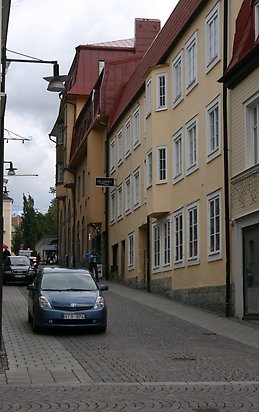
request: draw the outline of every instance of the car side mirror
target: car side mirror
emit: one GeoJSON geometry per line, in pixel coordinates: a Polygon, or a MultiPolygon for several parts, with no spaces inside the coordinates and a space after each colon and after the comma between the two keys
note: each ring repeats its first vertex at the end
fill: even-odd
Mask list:
{"type": "Polygon", "coordinates": [[[35,286],[32,282],[32,284],[27,285],[27,290],[30,291],[35,291],[35,286]]]}
{"type": "Polygon", "coordinates": [[[100,290],[103,291],[107,291],[109,288],[107,284],[100,284],[99,287],[100,290]]]}

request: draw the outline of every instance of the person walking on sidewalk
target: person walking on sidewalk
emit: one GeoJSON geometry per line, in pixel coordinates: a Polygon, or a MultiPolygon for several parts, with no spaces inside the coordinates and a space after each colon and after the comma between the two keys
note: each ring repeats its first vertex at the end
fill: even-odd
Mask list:
{"type": "Polygon", "coordinates": [[[98,270],[97,263],[97,253],[96,255],[95,249],[91,254],[90,256],[89,269],[93,275],[96,281],[99,282],[98,270]]]}

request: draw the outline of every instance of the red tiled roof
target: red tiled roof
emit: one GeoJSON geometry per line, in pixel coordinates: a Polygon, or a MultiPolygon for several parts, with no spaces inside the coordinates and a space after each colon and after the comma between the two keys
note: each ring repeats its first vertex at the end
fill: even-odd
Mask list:
{"type": "Polygon", "coordinates": [[[233,51],[232,58],[228,67],[228,70],[230,70],[249,53],[259,40],[259,39],[255,40],[254,10],[254,0],[244,0],[240,9],[236,22],[236,29],[233,47],[233,51]]]}
{"type": "Polygon", "coordinates": [[[133,75],[125,86],[120,100],[117,106],[114,114],[110,121],[110,126],[113,126],[123,112],[140,90],[144,83],[145,76],[149,69],[162,62],[169,50],[177,39],[183,29],[187,26],[189,21],[203,4],[207,4],[205,0],[180,0],[179,2],[169,17],[167,21],[144,56],[133,75]]]}

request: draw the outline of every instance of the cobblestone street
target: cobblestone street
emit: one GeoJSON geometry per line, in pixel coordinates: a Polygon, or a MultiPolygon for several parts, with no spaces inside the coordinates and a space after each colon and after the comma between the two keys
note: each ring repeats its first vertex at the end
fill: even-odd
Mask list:
{"type": "Polygon", "coordinates": [[[0,374],[0,410],[7,411],[129,411],[192,411],[206,412],[259,411],[259,328],[252,324],[248,326],[241,321],[224,319],[204,312],[200,312],[212,324],[209,329],[197,324],[194,318],[199,312],[196,308],[185,308],[191,313],[189,322],[182,317],[185,306],[160,297],[114,284],[109,282],[109,290],[105,295],[108,306],[108,324],[107,333],[103,335],[90,333],[58,333],[34,335],[27,321],[26,288],[9,286],[4,288],[4,323],[3,332],[8,361],[8,369],[0,374]],[[242,337],[233,339],[215,332],[220,322],[224,322],[227,334],[244,329],[245,334],[250,331],[254,341],[249,344],[242,343],[242,337]]]}

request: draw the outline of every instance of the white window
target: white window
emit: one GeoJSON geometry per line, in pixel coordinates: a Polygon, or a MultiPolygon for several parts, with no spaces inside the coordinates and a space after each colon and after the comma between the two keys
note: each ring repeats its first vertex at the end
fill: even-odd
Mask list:
{"type": "Polygon", "coordinates": [[[206,18],[205,21],[206,46],[206,70],[207,72],[219,61],[220,57],[220,4],[219,1],[206,18]]]}
{"type": "Polygon", "coordinates": [[[122,184],[118,186],[117,191],[117,216],[118,220],[122,219],[123,215],[123,188],[122,184]]]}
{"type": "Polygon", "coordinates": [[[125,158],[130,155],[131,149],[131,122],[130,117],[125,124],[125,158]]]}
{"type": "Polygon", "coordinates": [[[117,136],[117,164],[120,165],[122,163],[123,159],[123,134],[122,130],[120,130],[117,136]]]}
{"type": "Polygon", "coordinates": [[[166,219],[168,220],[163,221],[162,226],[162,234],[163,242],[162,247],[163,261],[162,263],[164,267],[167,266],[169,266],[171,263],[171,224],[170,219],[166,219]]]}
{"type": "Polygon", "coordinates": [[[256,40],[259,34],[259,0],[256,0],[255,3],[255,38],[256,40]]]}
{"type": "Polygon", "coordinates": [[[246,167],[248,168],[253,166],[259,163],[259,95],[255,100],[251,101],[247,104],[245,108],[246,124],[246,167]]]}
{"type": "Polygon", "coordinates": [[[195,264],[193,263],[198,263],[199,249],[199,207],[198,203],[197,203],[187,206],[187,255],[188,263],[195,264]]]}
{"type": "Polygon", "coordinates": [[[133,145],[135,149],[140,143],[140,108],[138,107],[133,114],[133,145]]]}
{"type": "Polygon", "coordinates": [[[110,197],[110,222],[112,225],[115,221],[115,190],[111,192],[110,197]]]}
{"type": "Polygon", "coordinates": [[[183,210],[181,210],[173,214],[173,222],[174,244],[173,248],[174,254],[174,264],[176,267],[183,266],[184,262],[184,225],[183,214],[183,210]]]}
{"type": "Polygon", "coordinates": [[[116,163],[116,159],[115,144],[115,139],[113,139],[110,143],[110,171],[111,173],[114,172],[116,163]]]}
{"type": "Polygon", "coordinates": [[[208,259],[213,260],[221,258],[221,197],[219,192],[216,192],[208,196],[208,202],[207,200],[208,210],[207,222],[208,228],[208,259]]]}
{"type": "Polygon", "coordinates": [[[146,174],[147,182],[147,187],[150,187],[152,184],[152,150],[150,150],[147,154],[147,163],[146,161],[147,167],[147,176],[146,174]]]}
{"type": "Polygon", "coordinates": [[[183,96],[183,52],[181,51],[173,61],[172,66],[173,64],[173,72],[172,76],[173,86],[173,107],[177,104],[182,100],[183,96]]]}
{"type": "Polygon", "coordinates": [[[163,183],[167,182],[167,147],[165,146],[161,147],[157,147],[157,183],[163,183]]]}
{"type": "Polygon", "coordinates": [[[152,107],[152,98],[151,91],[152,93],[151,84],[151,79],[149,79],[146,84],[146,117],[151,113],[152,107]]]}
{"type": "Polygon", "coordinates": [[[186,171],[188,175],[198,168],[198,157],[197,159],[198,153],[198,122],[197,118],[193,118],[186,126],[186,171]]]}
{"type": "Polygon", "coordinates": [[[160,251],[160,227],[159,223],[155,224],[154,224],[152,228],[152,237],[153,243],[152,241],[153,247],[152,246],[153,255],[152,259],[153,265],[153,270],[159,269],[160,267],[160,258],[161,260],[160,251]]]}
{"type": "Polygon", "coordinates": [[[64,142],[64,124],[62,123],[61,122],[58,126],[57,144],[58,145],[62,145],[64,142]]]}
{"type": "Polygon", "coordinates": [[[183,133],[181,129],[177,134],[173,136],[173,179],[175,183],[183,177],[183,133]]]}
{"type": "Polygon", "coordinates": [[[133,172],[133,201],[134,209],[138,208],[140,205],[140,167],[133,172]]]}
{"type": "Polygon", "coordinates": [[[134,233],[130,233],[128,236],[128,267],[130,270],[134,269],[135,263],[135,235],[134,233]]]}
{"type": "Polygon", "coordinates": [[[125,179],[125,211],[126,215],[130,213],[131,212],[132,196],[131,175],[125,179]]]}
{"type": "Polygon", "coordinates": [[[220,125],[220,100],[218,96],[207,106],[206,111],[206,133],[207,139],[206,137],[207,151],[207,162],[213,159],[221,153],[220,125]]]}
{"type": "Polygon", "coordinates": [[[167,108],[167,77],[166,73],[163,73],[156,76],[156,110],[161,110],[167,108]]]}
{"type": "Polygon", "coordinates": [[[185,50],[186,60],[186,85],[187,93],[193,88],[196,83],[197,85],[197,78],[198,74],[197,69],[197,32],[193,34],[193,35],[188,41],[186,44],[185,50]]]}

